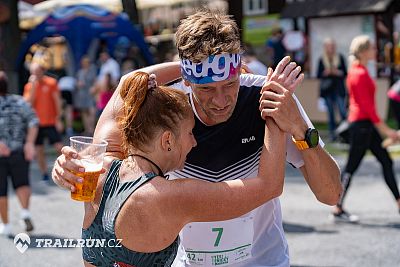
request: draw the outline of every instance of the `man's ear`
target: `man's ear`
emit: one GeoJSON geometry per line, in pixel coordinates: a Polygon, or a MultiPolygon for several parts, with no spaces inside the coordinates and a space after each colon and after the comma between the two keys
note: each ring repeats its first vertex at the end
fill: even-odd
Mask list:
{"type": "Polygon", "coordinates": [[[163,132],[161,136],[161,146],[164,152],[165,151],[171,151],[175,141],[175,139],[174,134],[169,130],[167,130],[163,132]]]}
{"type": "Polygon", "coordinates": [[[184,85],[188,87],[192,87],[191,86],[190,82],[184,79],[183,82],[184,80],[184,85]]]}

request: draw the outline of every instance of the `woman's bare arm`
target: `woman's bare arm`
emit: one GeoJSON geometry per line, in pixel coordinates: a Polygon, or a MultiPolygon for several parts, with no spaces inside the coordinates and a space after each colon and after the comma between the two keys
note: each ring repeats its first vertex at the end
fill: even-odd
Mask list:
{"type": "Polygon", "coordinates": [[[173,216],[182,218],[185,224],[190,222],[199,221],[214,221],[231,219],[242,215],[250,211],[268,201],[279,196],[282,192],[284,183],[286,142],[285,135],[279,128],[272,119],[267,119],[265,130],[264,145],[261,156],[258,176],[254,178],[233,180],[217,183],[213,183],[192,179],[180,179],[169,182],[170,185],[165,194],[168,200],[166,210],[175,210],[173,216]]]}

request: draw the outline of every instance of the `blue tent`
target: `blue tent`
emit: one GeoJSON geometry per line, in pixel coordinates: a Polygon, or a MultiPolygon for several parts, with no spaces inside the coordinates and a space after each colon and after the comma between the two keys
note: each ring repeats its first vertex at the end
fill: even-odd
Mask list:
{"type": "Polygon", "coordinates": [[[40,42],[43,38],[53,36],[64,36],[69,44],[74,56],[74,63],[77,68],[81,58],[87,51],[92,41],[97,38],[106,41],[110,51],[112,51],[119,37],[124,36],[137,45],[148,64],[153,64],[153,58],[144,40],[143,36],[130,22],[127,15],[123,13],[117,14],[96,6],[86,5],[75,5],[61,8],[56,10],[51,14],[40,24],[37,27],[30,31],[26,39],[22,44],[19,53],[17,61],[17,66],[21,66],[24,62],[25,56],[33,44],[40,42]]]}

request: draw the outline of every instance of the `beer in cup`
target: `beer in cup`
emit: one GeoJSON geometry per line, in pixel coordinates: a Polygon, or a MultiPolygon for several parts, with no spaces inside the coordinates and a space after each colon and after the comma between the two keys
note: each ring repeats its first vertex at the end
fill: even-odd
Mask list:
{"type": "Polygon", "coordinates": [[[85,168],[85,172],[82,173],[78,172],[72,172],[83,179],[82,183],[75,183],[75,192],[71,192],[71,198],[78,201],[92,201],[94,198],[98,180],[102,169],[103,164],[103,160],[106,149],[108,143],[106,141],[94,139],[93,137],[79,136],[70,137],[70,146],[76,151],[78,155],[77,159],[74,159],[75,162],[81,165],[85,168]]]}

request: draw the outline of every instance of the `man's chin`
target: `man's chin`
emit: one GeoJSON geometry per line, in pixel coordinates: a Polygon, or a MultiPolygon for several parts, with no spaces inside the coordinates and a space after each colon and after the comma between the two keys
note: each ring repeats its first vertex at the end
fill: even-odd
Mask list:
{"type": "Polygon", "coordinates": [[[232,113],[230,112],[223,114],[209,114],[212,116],[208,116],[217,124],[225,122],[231,117],[232,113]]]}

